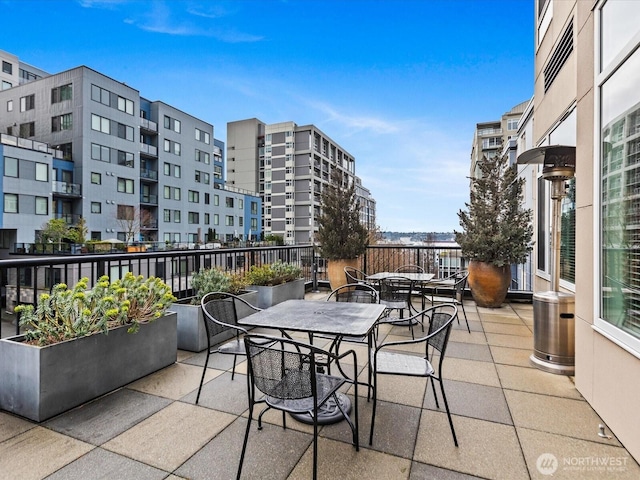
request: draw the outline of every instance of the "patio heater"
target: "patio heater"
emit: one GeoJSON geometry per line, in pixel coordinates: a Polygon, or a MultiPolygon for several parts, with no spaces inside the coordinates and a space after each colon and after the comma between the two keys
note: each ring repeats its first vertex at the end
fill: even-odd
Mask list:
{"type": "Polygon", "coordinates": [[[517,164],[543,164],[542,177],[551,183],[552,216],[551,231],[552,238],[551,251],[551,291],[535,292],[533,298],[534,330],[534,351],[530,358],[530,363],[541,370],[556,374],[573,375],[575,371],[575,298],[573,294],[559,291],[560,263],[561,203],[566,194],[566,182],[575,175],[575,147],[555,145],[535,148],[522,153],[517,160],[517,164]]]}

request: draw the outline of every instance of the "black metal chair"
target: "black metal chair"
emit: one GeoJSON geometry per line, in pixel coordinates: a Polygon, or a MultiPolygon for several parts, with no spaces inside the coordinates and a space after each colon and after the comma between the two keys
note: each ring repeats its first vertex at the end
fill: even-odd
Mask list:
{"type": "Polygon", "coordinates": [[[423,273],[425,272],[424,268],[423,268],[418,265],[402,265],[395,270],[395,273],[423,273]]]}
{"type": "Polygon", "coordinates": [[[444,388],[442,373],[442,367],[453,321],[457,315],[457,306],[451,303],[433,306],[425,311],[425,315],[429,317],[430,321],[427,335],[417,339],[411,340],[388,342],[378,345],[371,358],[373,375],[373,408],[369,444],[372,445],[374,430],[377,401],[378,375],[401,375],[427,378],[427,390],[429,381],[431,381],[437,409],[439,405],[434,382],[439,381],[442,396],[444,403],[455,445],[459,446],[457,440],[444,388]],[[420,355],[398,352],[404,345],[413,347],[421,343],[424,344],[424,355],[420,355]],[[436,371],[432,363],[436,351],[438,355],[438,366],[436,371]]]}
{"type": "MultiPolygon", "coordinates": [[[[468,272],[454,275],[452,279],[453,283],[451,290],[450,289],[451,296],[438,296],[437,285],[436,288],[435,295],[432,294],[431,301],[432,304],[441,303],[449,303],[451,302],[462,308],[464,317],[469,334],[470,332],[470,328],[464,305],[464,294],[466,287],[468,276],[468,272]]],[[[458,318],[458,324],[460,324],[459,316],[458,318]]]]}
{"type": "Polygon", "coordinates": [[[259,403],[266,403],[267,407],[258,415],[258,429],[262,429],[262,415],[271,408],[283,411],[283,427],[286,428],[286,413],[299,414],[309,414],[313,422],[313,478],[317,480],[317,460],[318,414],[320,408],[331,399],[335,402],[352,430],[353,444],[359,451],[358,410],[358,394],[355,379],[357,372],[357,359],[354,351],[350,350],[340,355],[335,355],[312,345],[285,338],[278,338],[259,335],[248,335],[244,337],[248,362],[248,383],[249,415],[236,479],[240,479],[253,416],[254,404],[259,403]],[[337,363],[347,356],[352,356],[354,371],[354,380],[317,372],[316,359],[320,356],[324,356],[337,363]],[[353,422],[337,398],[337,391],[346,383],[354,383],[354,420],[353,422]]]}
{"type": "Polygon", "coordinates": [[[362,284],[368,284],[367,279],[367,275],[362,271],[350,266],[344,267],[347,284],[351,284],[355,283],[362,284]]]}
{"type": "Polygon", "coordinates": [[[385,305],[387,310],[385,323],[408,325],[413,339],[414,336],[413,327],[416,322],[410,321],[404,318],[404,309],[410,314],[412,310],[411,299],[414,286],[414,282],[407,278],[399,275],[397,276],[389,276],[380,280],[379,285],[379,303],[385,305]],[[398,311],[399,318],[395,318],[391,316],[394,310],[398,311]]]}
{"type": "Polygon", "coordinates": [[[236,295],[222,292],[210,292],[202,297],[201,305],[207,338],[207,355],[196,400],[196,404],[198,403],[206,372],[210,355],[214,353],[233,355],[232,381],[234,379],[236,363],[238,355],[246,356],[245,345],[240,335],[248,333],[246,329],[239,325],[236,307],[236,302],[242,302],[248,309],[256,312],[261,310],[236,295]],[[226,331],[232,338],[224,343],[215,342],[217,335],[224,336],[226,331]]]}

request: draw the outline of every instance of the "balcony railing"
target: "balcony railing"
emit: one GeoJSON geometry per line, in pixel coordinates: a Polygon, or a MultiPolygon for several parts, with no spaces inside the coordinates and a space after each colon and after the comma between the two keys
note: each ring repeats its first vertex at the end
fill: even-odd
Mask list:
{"type": "Polygon", "coordinates": [[[158,156],[157,151],[157,147],[155,146],[143,143],[140,143],[140,152],[144,154],[146,154],[150,156],[156,157],[158,156]]]}
{"type": "Polygon", "coordinates": [[[55,213],[53,218],[59,219],[63,219],[67,225],[76,225],[80,219],[80,215],[76,214],[59,213],[55,213]]]}
{"type": "Polygon", "coordinates": [[[145,130],[153,132],[157,132],[158,131],[158,127],[157,123],[147,119],[141,118],[140,119],[140,127],[145,130]]]}
{"type": "Polygon", "coordinates": [[[153,194],[141,194],[140,197],[140,202],[146,204],[158,205],[158,199],[157,195],[153,194]]]}
{"type": "Polygon", "coordinates": [[[142,169],[141,168],[140,173],[141,178],[153,180],[158,180],[158,172],[157,170],[147,169],[142,169]]]}
{"type": "Polygon", "coordinates": [[[52,189],[53,193],[68,195],[73,196],[82,196],[82,191],[81,184],[77,184],[60,181],[52,181],[52,189]]]}

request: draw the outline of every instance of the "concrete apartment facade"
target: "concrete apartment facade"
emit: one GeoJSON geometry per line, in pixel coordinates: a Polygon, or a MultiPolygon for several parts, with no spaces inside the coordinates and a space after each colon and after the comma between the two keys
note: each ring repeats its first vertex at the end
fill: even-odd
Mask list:
{"type": "MultiPolygon", "coordinates": [[[[576,147],[576,174],[573,198],[563,205],[562,214],[575,210],[575,275],[571,281],[561,279],[560,288],[575,293],[575,386],[636,460],[640,460],[640,417],[637,412],[640,393],[640,264],[637,252],[640,243],[640,76],[640,3],[605,0],[536,0],[535,82],[533,102],[520,123],[518,151],[546,145],[572,145],[576,147]]],[[[520,167],[520,174],[529,179],[529,197],[534,199],[536,216],[536,270],[534,291],[550,290],[548,264],[549,188],[537,166],[520,167]]]]}
{"type": "Polygon", "coordinates": [[[307,244],[313,242],[321,210],[321,190],[329,183],[332,170],[337,168],[351,182],[355,182],[357,199],[359,203],[362,223],[369,229],[375,228],[375,202],[369,190],[362,186],[361,180],[355,175],[355,158],[338,144],[313,125],[299,126],[292,122],[267,124],[255,118],[227,123],[227,181],[231,185],[258,191],[263,201],[263,233],[282,236],[286,244],[307,244]]]}
{"type": "MultiPolygon", "coordinates": [[[[141,96],[138,90],[86,67],[82,66],[50,76],[40,71],[0,92],[0,130],[20,138],[43,142],[62,152],[62,159],[54,160],[51,165],[48,215],[39,219],[40,228],[49,218],[63,218],[72,226],[82,217],[86,220],[90,238],[96,240],[112,238],[129,241],[160,242],[183,244],[205,243],[211,233],[219,240],[246,239],[251,228],[253,236],[260,236],[261,200],[254,192],[225,187],[224,144],[214,138],[213,125],[160,101],[150,101],[141,96]],[[127,222],[133,212],[141,225],[132,237],[127,222]]],[[[38,229],[32,226],[15,230],[15,242],[33,243],[38,229]]],[[[25,71],[15,56],[1,52],[3,69],[25,71]]],[[[2,194],[19,196],[26,195],[26,191],[10,191],[5,188],[2,194]]],[[[14,213],[31,215],[30,210],[14,213]]],[[[4,210],[5,220],[11,213],[4,210]]]]}

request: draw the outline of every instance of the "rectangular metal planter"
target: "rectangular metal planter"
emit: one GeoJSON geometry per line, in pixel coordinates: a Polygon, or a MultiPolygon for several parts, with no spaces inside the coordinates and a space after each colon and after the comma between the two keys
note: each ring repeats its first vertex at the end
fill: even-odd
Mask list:
{"type": "Polygon", "coordinates": [[[257,307],[264,309],[290,299],[304,299],[305,291],[305,279],[299,279],[291,282],[273,286],[264,286],[250,285],[251,289],[257,290],[258,294],[257,307]]]}
{"type": "MultiPolygon", "coordinates": [[[[203,319],[203,313],[200,305],[194,305],[183,303],[174,303],[170,308],[178,314],[177,325],[177,341],[178,349],[195,352],[199,352],[207,349],[207,337],[203,319]]],[[[239,319],[243,318],[254,312],[241,302],[236,302],[237,315],[239,319]]],[[[257,291],[250,291],[239,295],[245,300],[252,305],[257,305],[258,295],[257,291]]],[[[230,331],[226,331],[213,338],[213,345],[230,339],[234,333],[230,331]]]]}
{"type": "Polygon", "coordinates": [[[142,324],[137,334],[129,333],[126,326],[116,328],[105,334],[96,334],[42,347],[30,345],[23,342],[24,336],[9,337],[0,340],[0,409],[40,422],[66,411],[172,364],[177,361],[177,314],[169,311],[166,315],[150,323],[142,324]]]}

